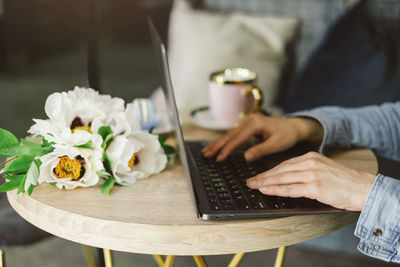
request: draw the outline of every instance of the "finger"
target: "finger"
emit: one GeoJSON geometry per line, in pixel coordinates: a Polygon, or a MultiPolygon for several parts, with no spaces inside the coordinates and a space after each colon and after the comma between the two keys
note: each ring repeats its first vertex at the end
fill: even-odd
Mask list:
{"type": "Polygon", "coordinates": [[[282,141],[279,136],[275,135],[273,135],[270,137],[262,143],[254,146],[248,149],[245,153],[245,157],[246,161],[250,162],[253,161],[262,156],[282,151],[290,147],[292,145],[282,143],[282,141]]]}
{"type": "Polygon", "coordinates": [[[221,148],[220,153],[217,158],[217,161],[222,161],[226,159],[232,151],[242,144],[249,140],[253,136],[258,133],[255,125],[247,125],[249,126],[245,127],[239,131],[232,135],[228,142],[221,148]]]}
{"type": "Polygon", "coordinates": [[[202,152],[205,157],[213,157],[225,144],[229,142],[229,141],[232,137],[234,135],[239,131],[241,131],[242,128],[244,123],[242,124],[240,124],[237,128],[233,129],[228,132],[223,136],[219,138],[211,143],[205,148],[204,148],[202,152]]]}
{"type": "Polygon", "coordinates": [[[270,176],[276,175],[280,173],[294,171],[303,171],[309,168],[303,164],[309,157],[310,159],[309,155],[304,155],[300,156],[289,159],[280,163],[276,166],[264,172],[258,174],[254,176],[247,179],[248,182],[251,182],[253,180],[264,179],[270,176]]]}
{"type": "Polygon", "coordinates": [[[228,133],[209,144],[207,147],[202,150],[203,156],[208,157],[213,157],[229,140],[231,135],[232,135],[232,132],[228,132],[228,133]]]}
{"type": "Polygon", "coordinates": [[[316,199],[319,198],[318,193],[313,185],[314,184],[291,184],[289,185],[277,185],[262,187],[258,190],[263,194],[268,195],[272,195],[286,197],[290,197],[295,198],[304,197],[312,199],[316,199]]]}
{"type": "MultiPolygon", "coordinates": [[[[294,172],[301,173],[308,172],[307,176],[302,178],[304,182],[318,179],[318,175],[322,172],[332,168],[336,168],[336,163],[332,160],[314,152],[310,152],[301,156],[290,159],[283,162],[271,169],[256,175],[247,179],[247,183],[250,188],[257,188],[261,186],[267,179],[271,183],[278,183],[273,179],[280,179],[275,177],[279,177],[279,175],[283,175],[286,173],[294,172]]],[[[299,179],[301,176],[299,174],[299,179]]]]}
{"type": "Polygon", "coordinates": [[[314,170],[318,169],[325,168],[332,164],[333,161],[326,157],[315,152],[309,152],[305,154],[297,157],[294,157],[282,162],[273,168],[263,173],[264,176],[274,175],[278,173],[291,171],[310,170],[314,170]]]}
{"type": "Polygon", "coordinates": [[[248,186],[252,189],[257,189],[261,188],[265,186],[278,185],[283,185],[301,183],[309,183],[314,181],[319,178],[318,172],[314,171],[306,171],[302,170],[300,171],[283,172],[275,175],[267,176],[259,176],[259,175],[252,179],[249,179],[246,181],[248,186]]]}

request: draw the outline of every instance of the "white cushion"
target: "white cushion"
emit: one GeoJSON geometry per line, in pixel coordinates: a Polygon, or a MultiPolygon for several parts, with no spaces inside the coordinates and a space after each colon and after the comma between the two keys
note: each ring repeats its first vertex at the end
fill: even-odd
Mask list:
{"type": "Polygon", "coordinates": [[[293,17],[282,17],[267,15],[247,15],[238,13],[226,14],[195,10],[186,1],[176,0],[170,16],[168,49],[172,80],[177,100],[178,107],[185,112],[200,106],[208,105],[208,84],[210,73],[229,67],[244,67],[255,71],[258,75],[257,85],[263,90],[265,102],[264,106],[268,107],[274,100],[282,68],[287,60],[286,49],[288,42],[292,41],[298,26],[298,20],[293,17]]]}

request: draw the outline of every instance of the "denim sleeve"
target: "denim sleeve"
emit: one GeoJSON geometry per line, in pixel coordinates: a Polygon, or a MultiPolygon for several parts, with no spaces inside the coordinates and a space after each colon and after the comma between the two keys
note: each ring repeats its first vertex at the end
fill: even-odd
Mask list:
{"type": "MultiPolygon", "coordinates": [[[[314,118],[320,122],[324,129],[324,136],[323,141],[320,147],[321,154],[325,146],[334,145],[345,147],[357,146],[362,147],[366,147],[374,150],[381,155],[397,160],[400,160],[400,102],[384,104],[380,106],[371,106],[362,108],[350,109],[335,107],[325,107],[292,114],[294,116],[302,116],[314,118]]],[[[367,200],[361,213],[355,231],[355,235],[361,239],[358,248],[362,253],[382,260],[400,263],[400,221],[400,181],[395,179],[378,174],[367,200]]]]}
{"type": "Polygon", "coordinates": [[[400,257],[399,253],[400,245],[400,181],[395,179],[378,174],[369,196],[359,217],[355,231],[355,235],[360,238],[360,242],[358,248],[361,252],[369,256],[381,259],[382,260],[400,263],[400,257]]]}
{"type": "Polygon", "coordinates": [[[346,148],[351,146],[366,147],[372,149],[380,155],[396,160],[400,160],[400,102],[394,103],[386,103],[379,106],[371,106],[359,108],[324,107],[311,110],[294,113],[293,116],[300,116],[311,117],[319,121],[322,125],[324,129],[324,138],[319,151],[322,152],[325,146],[335,145],[346,148]]]}

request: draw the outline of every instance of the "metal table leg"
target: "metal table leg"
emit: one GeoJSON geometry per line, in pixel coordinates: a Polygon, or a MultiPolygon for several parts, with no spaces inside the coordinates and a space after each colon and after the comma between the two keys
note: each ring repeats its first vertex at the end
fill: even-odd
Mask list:
{"type": "Polygon", "coordinates": [[[112,254],[111,250],[107,249],[103,249],[104,254],[105,266],[108,267],[113,267],[113,263],[112,254]]]}
{"type": "Polygon", "coordinates": [[[283,265],[283,263],[285,255],[286,250],[286,246],[282,246],[284,247],[280,247],[278,250],[275,263],[274,267],[282,267],[283,265]]]}

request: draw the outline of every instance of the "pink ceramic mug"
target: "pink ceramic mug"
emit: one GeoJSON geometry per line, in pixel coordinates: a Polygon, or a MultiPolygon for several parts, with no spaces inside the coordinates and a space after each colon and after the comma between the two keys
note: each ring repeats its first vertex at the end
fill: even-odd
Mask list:
{"type": "Polygon", "coordinates": [[[261,111],[263,99],[261,90],[255,87],[256,73],[244,68],[228,68],[224,70],[212,73],[210,77],[209,87],[209,99],[210,111],[213,117],[220,122],[226,124],[234,124],[238,122],[249,113],[261,111]]]}

